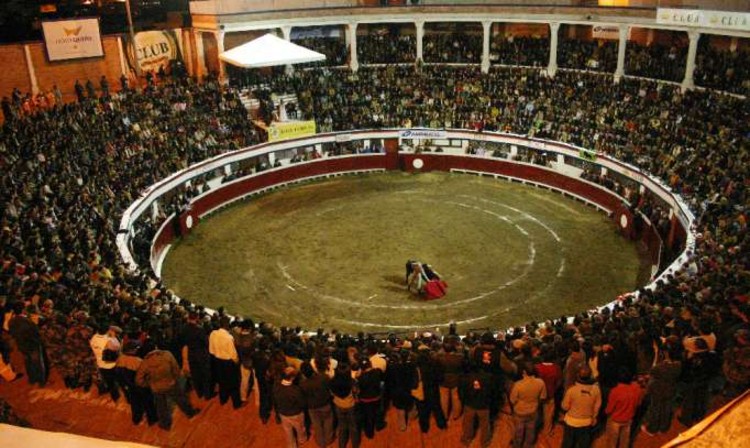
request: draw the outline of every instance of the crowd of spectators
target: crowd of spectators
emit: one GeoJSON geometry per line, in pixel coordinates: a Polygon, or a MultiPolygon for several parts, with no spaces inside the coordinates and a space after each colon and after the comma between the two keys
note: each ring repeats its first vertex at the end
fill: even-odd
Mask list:
{"type": "Polygon", "coordinates": [[[687,46],[684,46],[675,44],[670,46],[654,43],[648,46],[644,46],[634,42],[628,42],[626,49],[626,64],[625,71],[627,75],[637,76],[676,82],[681,82],[685,75],[685,70],[687,54],[687,46]]]}
{"type": "Polygon", "coordinates": [[[549,38],[523,37],[509,35],[509,36],[491,41],[490,55],[491,63],[495,64],[517,66],[542,67],[546,67],[549,61],[550,43],[549,38]]]}
{"type": "Polygon", "coordinates": [[[342,66],[347,64],[349,57],[349,49],[342,37],[307,37],[306,38],[294,39],[293,43],[310,49],[325,55],[326,59],[325,61],[301,64],[303,66],[342,66]]]}
{"type": "Polygon", "coordinates": [[[559,42],[558,53],[558,66],[565,68],[598,71],[610,73],[614,73],[617,67],[618,43],[616,42],[604,40],[600,41],[586,41],[575,39],[561,39],[559,42]]]}
{"type": "Polygon", "coordinates": [[[414,35],[369,34],[358,37],[358,58],[359,62],[364,64],[409,63],[414,63],[416,60],[416,39],[414,35]]]}
{"type": "Polygon", "coordinates": [[[441,33],[437,32],[431,33],[426,32],[423,39],[423,58],[425,63],[460,63],[477,64],[481,63],[482,58],[483,38],[482,34],[454,32],[450,33],[441,33]]]}
{"type": "Polygon", "coordinates": [[[694,81],[696,85],[730,92],[746,96],[750,95],[750,50],[746,48],[733,51],[726,49],[718,49],[709,45],[706,40],[700,40],[696,58],[696,66],[694,74],[694,81]]]}
{"type": "MultiPolygon", "coordinates": [[[[269,91],[297,94],[300,115],[337,130],[410,126],[503,131],[573,143],[611,155],[652,173],[686,198],[698,217],[696,246],[687,266],[636,298],[625,296],[612,308],[578,313],[574,318],[545,318],[507,331],[424,333],[408,335],[348,335],[320,330],[315,333],[227,316],[222,308],[213,314],[187,301],[179,302],[146,268],[138,274],[125,270],[114,245],[119,215],[145,187],[190,164],[257,141],[234,89],[221,87],[212,78],[199,85],[185,79],[149,88],[145,93],[126,91],[21,114],[13,112],[0,133],[2,265],[0,276],[5,342],[11,336],[26,362],[28,382],[45,386],[51,365],[70,389],[97,387],[117,401],[121,392],[130,403],[134,424],[145,420],[170,428],[172,400],[191,418],[199,412],[184,395],[181,370],[189,371],[190,385],[202,400],[212,399],[218,388],[219,400],[241,408],[255,393],[262,421],[278,420],[291,440],[306,437],[303,414],[308,413],[319,447],[332,440],[332,408],[338,418],[338,440],[357,446],[361,432],[370,439],[384,426],[384,411],[394,409],[401,430],[414,418],[424,432],[463,420],[463,443],[474,439],[476,420],[483,445],[492,437],[489,427],[505,404],[513,415],[517,445],[535,440],[538,414],[548,432],[557,423],[556,414],[564,413],[564,442],[586,446],[595,432],[605,431],[610,440],[623,440],[637,424],[646,435],[669,430],[677,402],[682,424],[691,426],[707,412],[710,391],[736,395],[750,386],[750,297],[747,166],[750,162],[749,110],[747,100],[648,82],[569,72],[548,79],[539,70],[496,68],[483,75],[478,67],[386,67],[349,70],[303,70],[262,80],[269,91]]],[[[442,36],[455,52],[476,54],[476,45],[442,36]]],[[[454,61],[457,53],[437,51],[439,61],[454,61]]]]}

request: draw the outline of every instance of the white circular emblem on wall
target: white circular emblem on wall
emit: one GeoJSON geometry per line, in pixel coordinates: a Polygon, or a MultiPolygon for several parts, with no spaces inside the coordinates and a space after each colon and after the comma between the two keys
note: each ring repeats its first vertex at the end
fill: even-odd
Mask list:
{"type": "Polygon", "coordinates": [[[620,217],[620,225],[623,229],[627,228],[629,223],[627,215],[624,212],[620,217]]]}
{"type": "Polygon", "coordinates": [[[186,228],[191,229],[193,226],[193,219],[192,215],[188,215],[186,218],[185,222],[186,228]]]}
{"type": "Polygon", "coordinates": [[[415,158],[412,163],[412,166],[416,169],[421,169],[424,165],[424,164],[423,160],[419,158],[415,158]]]}

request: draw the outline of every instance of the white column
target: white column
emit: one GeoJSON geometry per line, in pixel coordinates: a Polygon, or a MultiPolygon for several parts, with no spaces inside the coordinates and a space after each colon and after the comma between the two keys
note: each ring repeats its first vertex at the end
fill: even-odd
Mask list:
{"type": "Polygon", "coordinates": [[[281,29],[283,37],[283,39],[287,41],[291,41],[291,33],[292,27],[290,26],[282,26],[281,29]]]}
{"type": "Polygon", "coordinates": [[[550,30],[550,53],[548,66],[547,73],[549,77],[554,77],[556,73],[557,67],[557,56],[558,38],[558,34],[560,23],[556,22],[549,22],[550,30]]]}
{"type": "Polygon", "coordinates": [[[620,25],[619,28],[618,56],[617,63],[617,67],[614,75],[614,79],[615,83],[619,83],[620,79],[625,73],[625,63],[626,51],[627,39],[629,28],[627,25],[620,25]]]}
{"type": "MultiPolygon", "coordinates": [[[[291,41],[291,33],[292,27],[290,26],[282,26],[281,29],[283,37],[283,39],[287,41],[291,41]]],[[[290,64],[289,64],[285,66],[285,70],[286,74],[291,75],[294,71],[294,67],[290,64]]]]}
{"type": "Polygon", "coordinates": [[[424,27],[424,21],[415,21],[416,33],[416,58],[417,62],[424,61],[423,56],[423,49],[424,27]]]}
{"type": "Polygon", "coordinates": [[[128,75],[128,71],[126,57],[122,41],[122,38],[118,35],[117,40],[118,50],[119,54],[121,74],[127,77],[128,75]]]}
{"type": "Polygon", "coordinates": [[[695,64],[697,51],[697,47],[701,34],[695,31],[688,32],[689,39],[689,45],[684,79],[682,83],[682,89],[691,89],[694,85],[694,81],[693,77],[695,68],[695,64]]]}
{"type": "Polygon", "coordinates": [[[183,51],[183,58],[185,66],[187,73],[194,77],[195,71],[193,61],[193,45],[190,39],[190,32],[184,28],[181,33],[180,38],[182,43],[183,51]]]}
{"type": "Polygon", "coordinates": [[[357,56],[357,41],[356,37],[357,23],[348,23],[348,29],[350,45],[350,69],[354,72],[358,71],[359,66],[357,56]]]}
{"type": "Polygon", "coordinates": [[[219,78],[219,82],[223,84],[227,83],[226,68],[224,61],[218,57],[221,54],[225,51],[224,46],[225,31],[221,30],[219,31],[215,31],[214,33],[217,43],[217,55],[219,68],[219,72],[218,76],[219,78]]]}
{"type": "Polygon", "coordinates": [[[37,80],[33,63],[31,56],[29,45],[24,45],[24,50],[27,67],[31,88],[32,94],[35,95],[39,93],[38,81],[37,80]]]}
{"type": "Polygon", "coordinates": [[[490,66],[490,42],[492,21],[482,21],[483,31],[483,48],[481,65],[481,69],[482,73],[488,73],[490,66]]]}
{"type": "Polygon", "coordinates": [[[200,31],[194,29],[195,51],[196,65],[194,69],[194,75],[199,82],[200,82],[205,74],[206,70],[205,65],[205,56],[203,44],[202,35],[200,31]]]}

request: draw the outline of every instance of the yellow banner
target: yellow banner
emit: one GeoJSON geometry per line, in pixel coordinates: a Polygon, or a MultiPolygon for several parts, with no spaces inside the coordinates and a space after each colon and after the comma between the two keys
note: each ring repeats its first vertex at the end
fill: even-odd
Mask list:
{"type": "Polygon", "coordinates": [[[303,137],[314,135],[316,134],[316,124],[314,120],[310,120],[308,121],[280,122],[273,123],[268,129],[268,141],[272,142],[303,137]]]}

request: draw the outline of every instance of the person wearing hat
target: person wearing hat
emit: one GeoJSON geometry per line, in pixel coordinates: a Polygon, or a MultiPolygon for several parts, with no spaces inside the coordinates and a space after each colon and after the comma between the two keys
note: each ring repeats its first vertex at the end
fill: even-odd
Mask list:
{"type": "Polygon", "coordinates": [[[593,378],[591,369],[586,365],[579,368],[576,382],[566,391],[560,407],[565,411],[564,424],[564,430],[562,448],[587,448],[591,446],[593,428],[597,422],[597,418],[602,402],[600,388],[593,378]]]}
{"type": "Polygon", "coordinates": [[[296,448],[307,441],[308,437],[304,422],[304,413],[306,406],[306,401],[304,393],[298,384],[296,384],[297,374],[296,369],[288,366],[283,370],[280,380],[273,386],[273,397],[274,405],[277,415],[285,434],[288,448],[296,448]]]}
{"type": "Polygon", "coordinates": [[[710,349],[707,341],[699,337],[694,339],[688,351],[689,355],[686,357],[683,375],[683,379],[685,383],[684,397],[681,407],[681,414],[678,420],[684,425],[689,427],[703,419],[707,411],[709,396],[709,382],[717,371],[718,361],[716,353],[710,349]]]}

